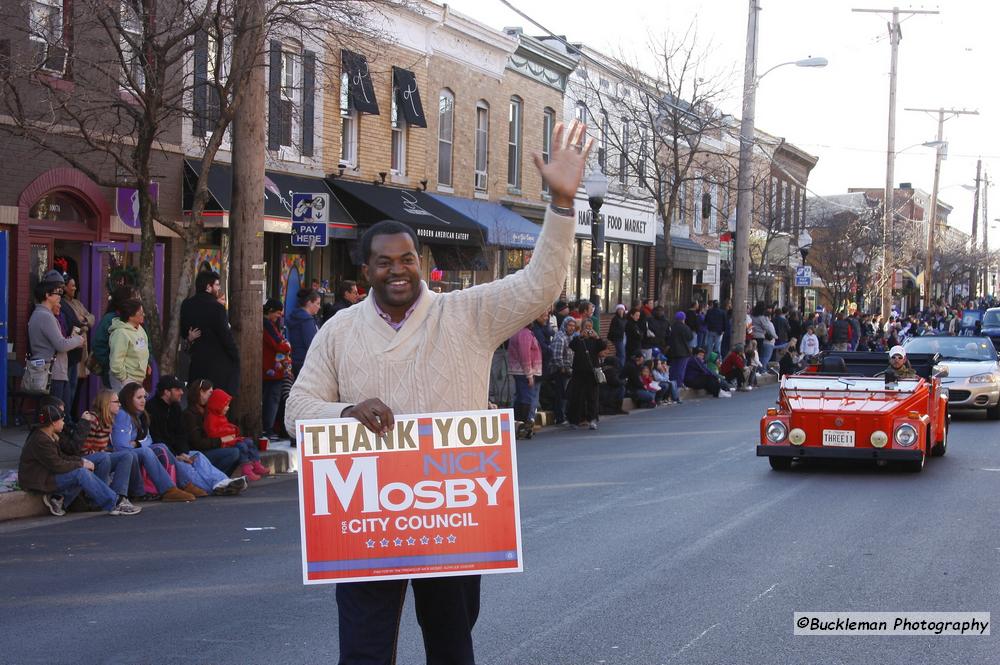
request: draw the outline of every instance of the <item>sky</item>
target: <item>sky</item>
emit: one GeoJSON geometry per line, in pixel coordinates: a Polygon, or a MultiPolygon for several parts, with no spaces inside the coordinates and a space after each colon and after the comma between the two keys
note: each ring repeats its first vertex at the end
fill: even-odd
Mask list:
{"type": "MultiPolygon", "coordinates": [[[[887,27],[893,0],[759,0],[758,73],[780,63],[818,55],[830,60],[826,68],[781,67],[762,79],[756,95],[756,126],[820,158],[808,181],[811,196],[845,193],[848,187],[885,187],[890,49],[887,27]],[[889,9],[886,14],[854,13],[851,8],[889,9]]],[[[904,107],[978,110],[979,116],[960,115],[944,122],[944,139],[950,144],[940,175],[940,200],[953,206],[949,224],[970,233],[974,194],[960,186],[974,184],[977,158],[982,157],[984,171],[1000,182],[1000,95],[994,66],[1000,61],[1000,42],[995,31],[1000,22],[1000,4],[991,0],[943,0],[935,3],[899,4],[900,9],[938,10],[938,15],[903,15],[898,61],[895,183],[908,182],[929,193],[932,188],[935,150],[919,144],[936,139],[937,114],[904,111],[904,107]]],[[[710,66],[713,70],[734,72],[726,112],[740,117],[749,0],[549,0],[545,2],[510,0],[512,5],[552,31],[610,54],[629,51],[642,60],[647,37],[681,33],[694,23],[700,42],[710,47],[710,66]]],[[[491,27],[522,26],[529,35],[543,33],[498,0],[450,0],[450,7],[491,27]]],[[[1000,187],[990,187],[989,216],[1000,219],[1000,187]]],[[[992,222],[990,247],[1000,247],[1000,222],[992,222]]]]}

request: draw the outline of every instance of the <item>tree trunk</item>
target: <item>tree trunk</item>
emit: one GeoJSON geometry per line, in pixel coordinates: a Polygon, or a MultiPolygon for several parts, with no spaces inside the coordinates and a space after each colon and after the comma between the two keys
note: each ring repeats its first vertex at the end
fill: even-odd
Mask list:
{"type": "Polygon", "coordinates": [[[229,301],[230,320],[241,357],[239,391],[231,416],[244,434],[259,434],[261,430],[261,403],[263,240],[265,128],[265,86],[263,60],[264,36],[264,0],[245,0],[238,5],[234,59],[244,63],[247,71],[246,88],[236,113],[233,126],[233,167],[232,206],[230,224],[229,301]]]}

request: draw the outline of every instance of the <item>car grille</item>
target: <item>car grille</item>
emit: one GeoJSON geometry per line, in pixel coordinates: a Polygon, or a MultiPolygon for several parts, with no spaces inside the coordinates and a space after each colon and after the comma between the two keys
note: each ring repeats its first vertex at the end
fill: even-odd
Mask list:
{"type": "Polygon", "coordinates": [[[967,390],[949,390],[949,402],[959,402],[967,400],[971,396],[971,392],[967,390]]]}

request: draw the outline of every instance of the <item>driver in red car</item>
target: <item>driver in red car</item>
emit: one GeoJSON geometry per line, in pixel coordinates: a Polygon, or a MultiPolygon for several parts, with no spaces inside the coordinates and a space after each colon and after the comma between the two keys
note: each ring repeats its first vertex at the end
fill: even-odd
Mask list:
{"type": "Polygon", "coordinates": [[[917,378],[917,374],[910,364],[906,357],[906,350],[901,346],[898,345],[891,348],[889,352],[889,367],[895,374],[898,379],[912,379],[917,378]]]}

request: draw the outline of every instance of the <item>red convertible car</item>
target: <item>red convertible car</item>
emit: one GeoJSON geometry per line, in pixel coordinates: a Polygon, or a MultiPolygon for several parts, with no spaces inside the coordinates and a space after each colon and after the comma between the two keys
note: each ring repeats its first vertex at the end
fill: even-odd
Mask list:
{"type": "Polygon", "coordinates": [[[780,384],[777,408],[770,408],[760,422],[760,443],[757,447],[757,456],[766,456],[774,470],[788,470],[794,460],[841,458],[896,462],[915,472],[923,470],[927,457],[944,455],[947,449],[949,421],[947,389],[942,388],[939,376],[931,373],[936,360],[934,354],[910,354],[907,358],[918,375],[916,379],[896,379],[892,371],[886,377],[887,359],[885,354],[841,352],[829,352],[801,373],[784,377],[780,384]]]}

